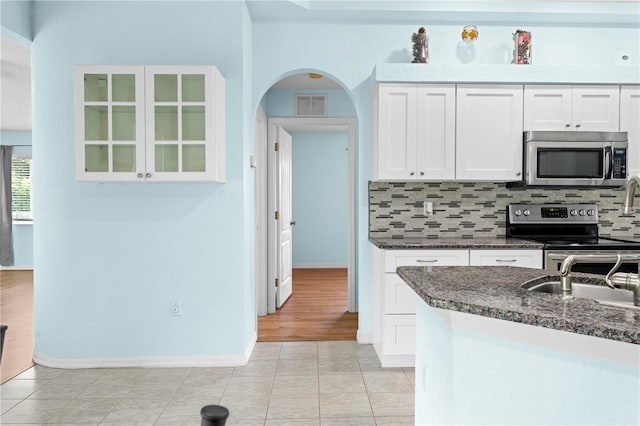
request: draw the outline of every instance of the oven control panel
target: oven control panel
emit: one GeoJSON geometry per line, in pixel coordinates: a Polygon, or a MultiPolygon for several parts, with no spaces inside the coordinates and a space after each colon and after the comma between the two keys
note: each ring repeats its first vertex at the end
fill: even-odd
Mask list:
{"type": "Polygon", "coordinates": [[[598,208],[596,204],[509,204],[507,212],[509,223],[573,223],[594,224],[598,224],[598,208]]]}

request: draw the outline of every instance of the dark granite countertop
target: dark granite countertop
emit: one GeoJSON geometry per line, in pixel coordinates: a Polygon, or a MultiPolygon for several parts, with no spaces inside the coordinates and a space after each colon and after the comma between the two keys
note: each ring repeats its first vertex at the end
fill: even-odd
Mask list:
{"type": "Polygon", "coordinates": [[[514,238],[500,237],[464,238],[439,238],[439,239],[415,237],[403,238],[388,238],[370,237],[369,240],[379,248],[384,249],[542,249],[543,244],[514,238]]]}
{"type": "MultiPolygon", "coordinates": [[[[493,266],[473,267],[400,267],[396,269],[400,276],[428,305],[439,308],[586,335],[635,344],[640,344],[640,310],[610,307],[589,299],[577,298],[563,299],[562,296],[527,291],[522,285],[526,288],[558,276],[545,270],[525,268],[493,266]]],[[[591,275],[573,273],[580,281],[604,285],[602,277],[591,275]]]]}

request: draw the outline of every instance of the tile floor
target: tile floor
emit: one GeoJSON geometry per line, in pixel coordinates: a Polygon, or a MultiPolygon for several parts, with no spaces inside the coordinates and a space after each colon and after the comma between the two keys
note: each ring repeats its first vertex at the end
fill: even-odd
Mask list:
{"type": "Polygon", "coordinates": [[[136,368],[61,370],[35,366],[0,387],[1,405],[0,425],[72,425],[77,426],[112,425],[145,426],[149,425],[200,426],[201,422],[199,411],[204,405],[221,404],[230,410],[227,426],[242,425],[414,425],[414,369],[382,369],[371,345],[360,345],[355,342],[287,342],[283,343],[258,343],[248,364],[242,367],[216,368],[136,368]]]}

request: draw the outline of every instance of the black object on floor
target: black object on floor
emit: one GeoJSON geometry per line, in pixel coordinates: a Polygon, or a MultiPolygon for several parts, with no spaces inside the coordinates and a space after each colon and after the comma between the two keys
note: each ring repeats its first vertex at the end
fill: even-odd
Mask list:
{"type": "Polygon", "coordinates": [[[202,419],[201,426],[224,426],[229,415],[228,409],[222,406],[218,405],[209,405],[201,408],[201,413],[202,419]]]}
{"type": "Polygon", "coordinates": [[[8,327],[7,325],[0,325],[0,363],[2,359],[2,353],[4,344],[5,334],[6,331],[8,327]]]}

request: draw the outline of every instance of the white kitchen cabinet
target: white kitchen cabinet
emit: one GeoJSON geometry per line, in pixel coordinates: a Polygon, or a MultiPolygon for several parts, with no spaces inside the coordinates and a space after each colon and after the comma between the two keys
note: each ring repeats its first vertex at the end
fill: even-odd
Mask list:
{"type": "Polygon", "coordinates": [[[374,151],[374,179],[404,180],[423,179],[453,179],[455,175],[455,85],[389,84],[379,84],[375,93],[377,113],[374,127],[376,144],[374,151]]]}
{"type": "Polygon", "coordinates": [[[511,266],[533,268],[537,268],[541,269],[543,266],[543,258],[541,250],[511,249],[487,250],[477,250],[471,249],[469,255],[469,266],[511,266]]]}
{"type": "Polygon", "coordinates": [[[374,292],[373,297],[374,315],[373,337],[374,347],[383,367],[390,367],[413,366],[415,357],[415,318],[417,295],[395,272],[398,266],[463,266],[469,264],[469,251],[465,249],[455,250],[383,250],[375,248],[374,254],[374,292]]]}
{"type": "Polygon", "coordinates": [[[634,85],[621,86],[620,93],[620,131],[626,131],[628,135],[629,148],[628,153],[628,168],[630,176],[640,176],[640,86],[634,85]]]}
{"type": "Polygon", "coordinates": [[[396,273],[396,268],[400,266],[514,266],[534,268],[542,268],[542,249],[482,249],[384,250],[374,247],[373,266],[373,340],[374,348],[383,367],[410,367],[415,365],[415,315],[418,296],[396,273]]]}
{"type": "Polygon", "coordinates": [[[83,65],[76,67],[76,176],[78,180],[105,182],[129,182],[194,181],[225,182],[225,81],[215,66],[127,66],[83,65]]]}
{"type": "Polygon", "coordinates": [[[620,87],[615,85],[524,85],[524,131],[542,130],[561,131],[568,130],[591,131],[619,131],[620,97],[620,87]]]}
{"type": "Polygon", "coordinates": [[[510,181],[522,179],[523,89],[523,85],[492,85],[485,84],[481,85],[457,85],[456,126],[456,180],[491,181],[510,181]]]}

